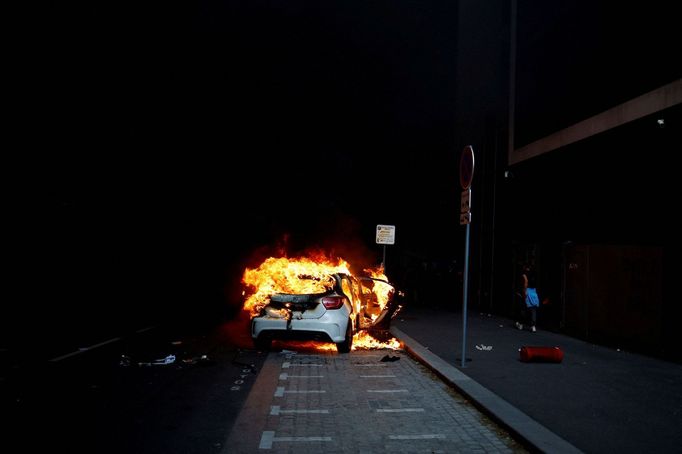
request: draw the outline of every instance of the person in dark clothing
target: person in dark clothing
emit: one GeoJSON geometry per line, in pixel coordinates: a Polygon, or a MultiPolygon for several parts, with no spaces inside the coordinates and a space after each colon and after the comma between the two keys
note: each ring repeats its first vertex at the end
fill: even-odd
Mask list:
{"type": "Polygon", "coordinates": [[[525,324],[529,325],[532,332],[536,332],[537,310],[539,306],[539,299],[537,291],[537,286],[535,273],[533,268],[529,264],[524,264],[520,277],[520,280],[516,295],[518,302],[519,317],[515,324],[516,328],[520,330],[524,329],[525,324]]]}

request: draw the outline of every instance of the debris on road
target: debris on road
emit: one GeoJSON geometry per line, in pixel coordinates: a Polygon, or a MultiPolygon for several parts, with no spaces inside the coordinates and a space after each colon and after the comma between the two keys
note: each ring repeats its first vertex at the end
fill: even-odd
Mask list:
{"type": "Polygon", "coordinates": [[[392,362],[400,360],[400,357],[398,356],[391,356],[387,354],[379,360],[382,362],[392,362]]]}

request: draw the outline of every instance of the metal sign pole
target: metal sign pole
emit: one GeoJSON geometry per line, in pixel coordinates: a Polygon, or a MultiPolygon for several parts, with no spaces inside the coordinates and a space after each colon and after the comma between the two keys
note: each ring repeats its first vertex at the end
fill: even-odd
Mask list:
{"type": "Polygon", "coordinates": [[[467,367],[465,366],[466,342],[467,318],[468,294],[468,281],[469,259],[470,226],[468,222],[466,225],[465,242],[465,249],[463,283],[463,333],[462,342],[461,365],[462,368],[467,367]]]}
{"type": "Polygon", "coordinates": [[[466,346],[467,324],[468,290],[469,248],[470,243],[471,203],[471,184],[473,179],[474,167],[474,154],[472,146],[468,145],[463,150],[460,157],[460,164],[459,168],[460,174],[460,183],[463,190],[460,203],[460,225],[466,225],[465,249],[463,283],[463,300],[462,323],[462,342],[461,365],[462,368],[466,367],[466,346]]]}
{"type": "Polygon", "coordinates": [[[382,261],[383,273],[386,274],[386,246],[384,243],[383,248],[383,257],[382,261]]]}

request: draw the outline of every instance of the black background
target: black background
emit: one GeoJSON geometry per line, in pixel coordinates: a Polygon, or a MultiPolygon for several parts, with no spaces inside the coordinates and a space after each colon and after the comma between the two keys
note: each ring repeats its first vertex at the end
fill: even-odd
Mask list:
{"type": "MultiPolygon", "coordinates": [[[[223,315],[238,303],[238,279],[244,267],[286,246],[291,253],[318,245],[362,266],[379,264],[382,250],[374,244],[375,224],[397,224],[395,248],[389,248],[389,266],[399,255],[415,260],[458,260],[461,254],[458,172],[459,152],[469,142],[467,128],[455,128],[497,112],[492,124],[504,124],[507,98],[492,96],[508,84],[508,31],[506,2],[480,8],[482,20],[469,20],[476,4],[465,2],[202,2],[182,3],[105,2],[33,5],[16,12],[10,46],[8,100],[5,201],[9,276],[6,333],[22,333],[37,320],[46,336],[71,332],[101,337],[103,332],[163,318],[223,315]]],[[[680,77],[679,29],[660,4],[631,9],[608,2],[554,6],[519,1],[517,109],[517,144],[525,143],[680,77]]],[[[671,232],[669,209],[672,171],[661,154],[648,155],[645,138],[634,147],[627,134],[616,140],[629,145],[625,154],[611,148],[598,155],[588,151],[567,165],[562,155],[545,157],[513,169],[518,179],[498,188],[499,228],[510,228],[508,236],[601,241],[615,233],[615,240],[649,242],[657,231],[671,232]],[[530,194],[542,220],[586,206],[577,200],[589,199],[590,225],[566,214],[558,222],[515,228],[518,198],[530,194]],[[626,216],[650,197],[639,187],[648,178],[655,210],[664,218],[643,228],[626,216]],[[576,194],[575,181],[584,182],[576,194]]],[[[669,150],[679,139],[666,133],[661,150],[669,150]]],[[[495,152],[507,156],[502,142],[495,152]]]]}

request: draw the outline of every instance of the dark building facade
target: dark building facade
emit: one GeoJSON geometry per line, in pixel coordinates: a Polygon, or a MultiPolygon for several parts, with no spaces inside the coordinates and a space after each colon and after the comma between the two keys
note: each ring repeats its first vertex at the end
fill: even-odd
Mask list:
{"type": "Polygon", "coordinates": [[[550,301],[541,311],[541,325],[587,340],[680,361],[682,340],[674,325],[682,313],[675,301],[674,285],[680,268],[676,261],[677,235],[674,156],[682,147],[682,65],[679,58],[682,35],[670,5],[657,2],[638,7],[608,2],[563,2],[559,4],[520,0],[484,5],[460,1],[460,47],[477,49],[485,55],[463,52],[459,60],[458,119],[457,139],[461,145],[472,144],[478,153],[474,186],[472,267],[480,272],[472,286],[472,300],[482,309],[513,315],[513,283],[520,263],[533,260],[538,268],[540,289],[550,301]],[[476,36],[477,24],[493,22],[501,32],[482,41],[476,36]],[[471,93],[488,93],[492,98],[478,97],[471,93]],[[509,74],[502,86],[499,74],[509,74]]]}

